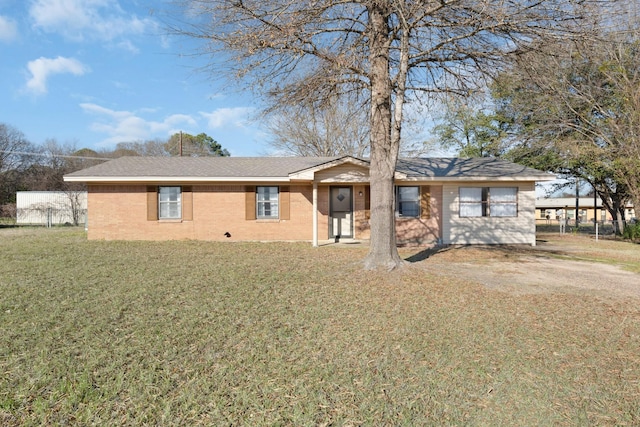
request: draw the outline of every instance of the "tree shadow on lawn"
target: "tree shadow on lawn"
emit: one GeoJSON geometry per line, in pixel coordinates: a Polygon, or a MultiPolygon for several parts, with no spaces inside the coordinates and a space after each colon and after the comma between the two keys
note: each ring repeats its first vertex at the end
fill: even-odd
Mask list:
{"type": "Polygon", "coordinates": [[[406,258],[405,261],[412,263],[424,261],[436,255],[452,251],[460,251],[477,250],[493,256],[498,255],[507,258],[512,258],[522,256],[530,256],[543,258],[547,258],[551,256],[567,256],[571,254],[564,250],[553,249],[544,247],[545,240],[538,240],[535,247],[525,244],[519,245],[499,244],[491,245],[481,244],[449,245],[440,245],[428,248],[406,258]]]}
{"type": "Polygon", "coordinates": [[[429,248],[428,248],[406,258],[405,257],[405,261],[412,263],[420,262],[425,260],[439,253],[448,252],[448,251],[456,249],[456,246],[448,245],[439,245],[429,248]]]}

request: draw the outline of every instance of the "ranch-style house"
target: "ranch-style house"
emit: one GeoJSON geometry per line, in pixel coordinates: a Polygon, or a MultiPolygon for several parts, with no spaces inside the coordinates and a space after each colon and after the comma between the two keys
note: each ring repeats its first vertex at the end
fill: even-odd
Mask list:
{"type": "MultiPolygon", "coordinates": [[[[123,157],[64,176],[67,182],[86,182],[88,193],[88,238],[112,240],[155,240],[188,239],[224,241],[309,241],[315,246],[322,242],[348,240],[367,240],[370,236],[370,204],[369,163],[365,158],[341,157],[123,157]]],[[[553,175],[502,160],[491,158],[408,158],[399,160],[395,172],[396,233],[398,245],[463,244],[535,244],[535,182],[555,179],[553,175]]]]}

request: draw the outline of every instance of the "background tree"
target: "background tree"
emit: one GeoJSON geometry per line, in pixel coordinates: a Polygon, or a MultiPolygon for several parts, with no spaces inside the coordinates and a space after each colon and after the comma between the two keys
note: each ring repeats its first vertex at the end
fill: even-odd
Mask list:
{"type": "Polygon", "coordinates": [[[442,148],[455,152],[459,157],[499,157],[504,153],[507,134],[505,119],[494,112],[485,109],[474,103],[468,104],[473,99],[465,99],[455,98],[451,101],[446,103],[445,113],[438,125],[433,128],[438,142],[442,148]]]}
{"type": "Polygon", "coordinates": [[[153,140],[130,142],[121,142],[116,145],[116,152],[121,153],[129,152],[128,155],[164,157],[170,155],[167,149],[167,139],[157,138],[153,140]]]}
{"type": "Polygon", "coordinates": [[[69,156],[65,156],[66,162],[67,173],[76,171],[102,163],[112,157],[109,152],[98,152],[92,149],[86,148],[83,148],[69,152],[69,156]]]}
{"type": "Polygon", "coordinates": [[[81,204],[82,192],[86,189],[83,183],[64,183],[63,176],[68,173],[96,164],[105,160],[95,151],[86,149],[76,150],[74,143],[59,144],[55,139],[49,139],[39,146],[32,144],[26,140],[21,132],[4,124],[0,129],[3,133],[4,147],[2,151],[4,170],[0,175],[1,190],[0,197],[0,216],[9,216],[16,220],[17,212],[15,201],[17,191],[63,191],[68,199],[67,208],[75,225],[79,222],[81,215],[81,204]]]}
{"type": "Polygon", "coordinates": [[[166,152],[171,156],[199,157],[206,156],[230,156],[230,153],[225,149],[215,140],[210,136],[205,133],[201,133],[194,136],[187,133],[176,133],[170,137],[165,146],[166,152]]]}
{"type": "Polygon", "coordinates": [[[0,206],[10,203],[15,203],[15,193],[20,186],[21,175],[31,165],[35,158],[32,154],[36,150],[34,145],[26,139],[25,135],[17,129],[7,124],[0,123],[0,206]]]}
{"type": "Polygon", "coordinates": [[[197,135],[193,135],[186,133],[175,133],[168,139],[157,138],[153,140],[128,142],[122,142],[117,144],[114,151],[102,153],[108,157],[137,156],[154,156],[158,157],[171,156],[186,156],[190,157],[211,156],[230,156],[229,152],[210,136],[205,133],[201,133],[197,135]]]}
{"type": "MultiPolygon", "coordinates": [[[[268,129],[272,136],[269,142],[276,154],[300,156],[335,156],[350,155],[360,158],[369,157],[368,107],[363,105],[356,99],[330,99],[328,103],[317,104],[312,101],[304,102],[298,105],[280,105],[264,114],[269,123],[268,129]]],[[[417,138],[424,130],[423,125],[424,119],[414,117],[406,120],[404,135],[400,148],[401,155],[408,157],[420,156],[432,149],[433,145],[417,138]]]]}
{"type": "Polygon", "coordinates": [[[508,155],[514,161],[587,181],[595,190],[614,219],[624,220],[626,202],[632,199],[636,207],[640,201],[640,172],[640,147],[637,134],[640,123],[640,105],[638,65],[640,61],[639,41],[629,38],[629,34],[607,32],[605,38],[588,42],[548,44],[540,49],[548,49],[548,55],[533,52],[519,57],[513,68],[498,79],[492,90],[501,114],[512,120],[512,129],[517,141],[508,155]]]}
{"type": "Polygon", "coordinates": [[[33,158],[28,154],[34,151],[34,145],[28,141],[22,132],[11,126],[0,122],[0,174],[12,170],[19,170],[33,158]]]}
{"type": "Polygon", "coordinates": [[[269,142],[276,152],[287,155],[304,156],[318,156],[322,157],[346,155],[350,155],[361,158],[368,155],[369,149],[369,135],[366,126],[362,126],[367,122],[367,110],[353,102],[334,98],[323,104],[318,104],[311,100],[295,105],[283,105],[267,117],[269,121],[268,129],[273,136],[269,142]]]}
{"type": "MultiPolygon", "coordinates": [[[[497,2],[493,0],[358,0],[348,1],[324,0],[309,2],[296,0],[186,1],[180,2],[186,12],[174,29],[177,33],[203,39],[205,55],[224,60],[210,65],[215,74],[242,79],[274,105],[297,105],[309,99],[324,100],[347,94],[357,94],[368,101],[369,109],[371,209],[371,232],[370,249],[365,261],[365,268],[385,267],[391,269],[403,264],[396,247],[393,178],[400,148],[405,103],[442,93],[464,93],[478,85],[478,77],[499,69],[505,56],[529,48],[531,43],[541,38],[577,35],[576,20],[588,14],[589,1],[542,0],[535,2],[497,2]]],[[[589,27],[586,22],[581,22],[582,31],[589,27]]]]}

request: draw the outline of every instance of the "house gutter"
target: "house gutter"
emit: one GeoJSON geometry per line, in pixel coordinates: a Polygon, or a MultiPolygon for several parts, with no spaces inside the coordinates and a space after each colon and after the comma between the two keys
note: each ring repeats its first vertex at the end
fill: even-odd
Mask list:
{"type": "Polygon", "coordinates": [[[551,181],[558,179],[554,176],[497,176],[493,177],[487,176],[482,177],[407,177],[401,180],[403,182],[459,182],[457,183],[466,182],[482,182],[507,181],[511,182],[516,181],[551,181]]]}
{"type": "Polygon", "coordinates": [[[235,183],[242,182],[290,182],[289,177],[189,177],[185,176],[181,177],[169,176],[161,177],[163,176],[120,177],[98,176],[63,176],[65,182],[107,183],[147,183],[151,182],[155,183],[188,182],[231,182],[235,183]]]}

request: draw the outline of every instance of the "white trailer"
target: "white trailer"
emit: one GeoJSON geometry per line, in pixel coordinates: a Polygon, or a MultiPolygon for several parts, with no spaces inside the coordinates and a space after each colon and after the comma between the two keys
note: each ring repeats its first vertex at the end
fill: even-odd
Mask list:
{"type": "Polygon", "coordinates": [[[43,225],[47,226],[68,224],[75,225],[86,224],[87,202],[87,191],[20,191],[16,193],[16,220],[17,224],[30,225],[43,225]]]}

